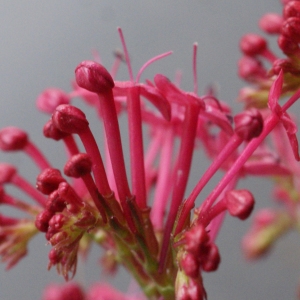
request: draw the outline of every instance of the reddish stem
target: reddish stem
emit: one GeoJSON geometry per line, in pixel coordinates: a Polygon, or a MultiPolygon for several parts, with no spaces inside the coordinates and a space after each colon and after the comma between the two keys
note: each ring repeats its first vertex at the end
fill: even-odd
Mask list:
{"type": "Polygon", "coordinates": [[[175,231],[175,235],[181,232],[185,223],[186,219],[194,205],[196,199],[202,190],[206,185],[212,177],[224,162],[239,146],[243,141],[238,135],[234,134],[223,149],[219,154],[213,161],[213,162],[206,171],[197,184],[190,195],[185,201],[180,215],[178,221],[177,226],[175,231]]]}
{"type": "Polygon", "coordinates": [[[41,170],[42,171],[47,168],[51,168],[51,166],[50,164],[45,157],[41,152],[32,142],[28,141],[28,142],[24,150],[27,154],[37,165],[41,170]]]}
{"type": "Polygon", "coordinates": [[[141,208],[146,208],[146,195],[145,178],[144,155],[142,127],[141,112],[139,92],[139,86],[134,86],[128,90],[128,113],[129,131],[130,153],[131,168],[132,188],[133,193],[136,197],[137,205],[141,208]]]}
{"type": "Polygon", "coordinates": [[[87,153],[91,158],[93,162],[92,170],[95,178],[96,185],[99,190],[100,193],[105,196],[110,195],[112,192],[109,186],[105,170],[99,149],[94,137],[89,127],[87,127],[87,129],[80,133],[78,133],[86,150],[87,153]]]}
{"type": "Polygon", "coordinates": [[[11,181],[12,183],[29,195],[38,203],[44,207],[45,207],[46,203],[46,198],[34,187],[28,182],[20,176],[16,174],[12,177],[11,181]]]}
{"type": "Polygon", "coordinates": [[[79,153],[79,150],[74,138],[72,135],[69,135],[63,138],[63,142],[64,142],[68,152],[69,156],[70,157],[79,153]]]}
{"type": "Polygon", "coordinates": [[[161,146],[162,148],[160,156],[159,171],[158,169],[157,181],[153,203],[151,214],[151,218],[153,225],[156,230],[161,230],[163,226],[163,221],[168,200],[172,185],[171,180],[172,152],[174,145],[174,134],[172,128],[165,127],[159,132],[162,136],[161,141],[162,145],[161,146]]]}
{"type": "Polygon", "coordinates": [[[31,205],[13,197],[5,193],[4,197],[3,195],[2,203],[4,203],[11,206],[23,211],[24,211],[30,214],[35,214],[39,211],[36,208],[31,205]]]}
{"type": "Polygon", "coordinates": [[[108,90],[107,92],[102,94],[98,94],[100,101],[100,105],[103,118],[104,124],[108,147],[112,164],[113,171],[115,178],[119,196],[122,204],[126,203],[126,198],[131,198],[131,195],[128,183],[125,166],[122,146],[120,133],[115,105],[112,90],[108,90]]]}
{"type": "Polygon", "coordinates": [[[100,102],[100,107],[102,114],[103,118],[106,137],[108,147],[113,171],[119,197],[121,205],[123,209],[125,218],[128,223],[128,225],[133,233],[137,231],[134,224],[128,207],[127,200],[131,199],[132,197],[129,187],[127,177],[122,146],[120,133],[118,121],[112,89],[108,89],[108,90],[100,94],[98,94],[100,102]]]}
{"type": "Polygon", "coordinates": [[[183,198],[187,183],[190,171],[191,164],[192,160],[197,126],[200,107],[199,103],[192,99],[188,99],[188,101],[191,100],[186,107],[182,135],[182,139],[176,167],[175,166],[174,179],[174,187],[172,195],[172,200],[170,210],[165,228],[161,252],[160,261],[160,271],[164,266],[165,262],[168,251],[169,242],[171,233],[175,220],[178,210],[183,198]]]}
{"type": "MultiPolygon", "coordinates": [[[[205,202],[205,209],[203,207],[198,218],[198,222],[203,219],[206,213],[223,190],[236,175],[240,170],[252,154],[256,149],[262,142],[266,137],[280,121],[280,118],[274,113],[271,114],[264,123],[264,128],[261,134],[257,138],[253,138],[245,148],[235,162],[231,167],[226,173],[218,184],[208,197],[206,198],[205,202]]],[[[284,104],[282,108],[282,112],[284,112],[299,98],[300,94],[300,89],[284,104]]]]}
{"type": "Polygon", "coordinates": [[[103,221],[105,223],[107,223],[107,219],[105,211],[99,199],[98,190],[92,177],[91,174],[86,174],[81,177],[85,184],[94,203],[96,207],[100,213],[103,221]]]}

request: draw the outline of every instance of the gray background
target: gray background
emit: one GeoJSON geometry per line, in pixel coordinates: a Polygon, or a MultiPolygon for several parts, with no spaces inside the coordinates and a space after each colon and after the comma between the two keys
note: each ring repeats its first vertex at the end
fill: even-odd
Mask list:
{"type": "MultiPolygon", "coordinates": [[[[36,0],[2,0],[0,11],[0,99],[1,103],[0,116],[0,127],[11,125],[19,126],[29,131],[32,138],[47,154],[51,162],[58,167],[63,165],[65,159],[60,145],[43,139],[40,129],[49,117],[37,112],[34,104],[37,95],[46,87],[53,86],[69,91],[69,84],[76,66],[82,60],[92,58],[91,50],[97,48],[106,67],[111,67],[113,59],[111,54],[114,49],[121,47],[116,28],[122,26],[131,56],[135,74],[145,61],[157,54],[170,50],[174,51],[173,55],[150,67],[143,78],[150,78],[157,72],[162,72],[173,79],[177,69],[183,72],[182,86],[188,90],[192,90],[192,45],[196,40],[199,45],[198,65],[200,94],[209,83],[219,84],[219,97],[233,104],[236,112],[242,106],[235,102],[238,90],[244,85],[236,76],[236,62],[239,57],[238,42],[241,35],[249,31],[258,32],[257,22],[262,14],[269,11],[280,12],[281,6],[277,0],[258,1],[236,0],[219,1],[213,0],[160,1],[114,0],[93,1],[89,0],[48,1],[36,0]]],[[[299,244],[298,237],[292,234],[282,239],[270,257],[258,263],[250,264],[244,261],[240,249],[240,241],[249,226],[249,221],[243,222],[228,217],[217,242],[222,256],[222,262],[218,272],[204,275],[204,281],[210,299],[294,299],[299,276],[299,244]]],[[[61,281],[54,270],[46,272],[48,248],[42,234],[30,244],[30,255],[9,272],[4,272],[4,264],[0,269],[0,299],[39,299],[43,286],[50,281],[61,281]]],[[[105,278],[94,264],[98,258],[99,250],[94,247],[90,258],[86,267],[79,266],[77,279],[88,286],[92,282],[105,278]]],[[[241,182],[241,186],[252,186],[257,202],[257,208],[267,205],[270,201],[269,183],[258,178],[241,182]]],[[[34,182],[37,170],[23,154],[0,154],[0,160],[17,164],[24,176],[34,182]]],[[[193,186],[206,164],[205,160],[197,159],[194,163],[194,170],[189,189],[193,186]]],[[[120,289],[127,290],[128,277],[122,272],[116,280],[107,279],[120,289]]],[[[119,78],[127,78],[127,70],[123,66],[119,78]]],[[[92,112],[90,118],[93,127],[97,129],[97,124],[92,112]]]]}

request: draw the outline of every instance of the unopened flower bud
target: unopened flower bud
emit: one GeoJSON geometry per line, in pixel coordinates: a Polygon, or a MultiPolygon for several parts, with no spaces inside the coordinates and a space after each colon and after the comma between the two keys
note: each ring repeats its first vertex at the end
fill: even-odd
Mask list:
{"type": "Polygon", "coordinates": [[[280,75],[279,74],[281,70],[285,73],[290,73],[294,75],[300,75],[300,69],[288,58],[286,59],[278,59],[273,62],[272,69],[272,73],[278,75],[280,75]]]}
{"type": "Polygon", "coordinates": [[[270,209],[266,208],[265,208],[256,213],[256,214],[254,217],[253,223],[254,223],[256,228],[260,228],[268,226],[273,223],[274,223],[277,217],[278,217],[278,213],[270,209]]]}
{"type": "Polygon", "coordinates": [[[199,274],[199,262],[196,257],[196,256],[188,252],[184,256],[181,260],[180,263],[181,268],[183,269],[185,274],[189,277],[193,278],[197,278],[199,274]]]}
{"type": "Polygon", "coordinates": [[[80,153],[76,155],[74,155],[69,159],[64,168],[64,171],[65,175],[76,178],[79,178],[85,175],[90,173],[92,168],[92,163],[91,159],[89,155],[85,153],[80,153]]]}
{"type": "Polygon", "coordinates": [[[67,133],[63,132],[56,127],[53,123],[52,119],[51,119],[44,125],[43,129],[43,133],[46,138],[50,138],[57,141],[62,139],[69,135],[69,133],[67,133]]]}
{"type": "Polygon", "coordinates": [[[282,27],[281,34],[291,40],[295,42],[295,43],[299,43],[300,41],[300,18],[295,17],[291,17],[287,19],[286,19],[283,24],[282,27]]]}
{"type": "Polygon", "coordinates": [[[78,134],[84,131],[88,128],[89,124],[84,113],[79,109],[73,106],[65,104],[58,106],[52,116],[52,119],[55,126],[60,130],[66,133],[73,134],[78,134]]]}
{"type": "Polygon", "coordinates": [[[42,297],[42,300],[63,300],[62,295],[62,287],[57,284],[52,284],[50,285],[49,285],[44,289],[42,297]]]}
{"type": "Polygon", "coordinates": [[[43,93],[39,95],[36,102],[37,108],[43,112],[52,114],[57,106],[61,105],[62,104],[68,104],[70,100],[68,95],[60,89],[50,88],[51,89],[46,89],[43,93]]]}
{"type": "Polygon", "coordinates": [[[300,18],[300,2],[298,1],[291,1],[285,5],[283,12],[283,15],[285,19],[292,17],[295,17],[300,18]]]}
{"type": "Polygon", "coordinates": [[[51,229],[50,227],[47,233],[50,232],[51,234],[51,236],[48,236],[48,239],[52,246],[54,246],[64,241],[65,242],[68,237],[68,233],[64,231],[60,231],[56,233],[50,230],[51,229]]]}
{"type": "Polygon", "coordinates": [[[47,210],[41,212],[36,216],[35,225],[39,231],[43,232],[47,232],[49,226],[49,222],[53,215],[53,213],[47,210]]]}
{"type": "Polygon", "coordinates": [[[17,173],[17,169],[12,165],[5,163],[0,163],[0,184],[8,183],[12,180],[13,176],[17,173]]]}
{"type": "Polygon", "coordinates": [[[51,231],[57,232],[64,224],[66,220],[66,219],[63,214],[57,214],[53,215],[51,219],[49,221],[49,226],[51,229],[51,231]]]}
{"type": "Polygon", "coordinates": [[[179,287],[176,293],[176,300],[202,300],[207,299],[207,295],[205,290],[203,286],[202,280],[196,279],[190,279],[188,282],[179,287]]]}
{"type": "Polygon", "coordinates": [[[256,109],[255,108],[251,108],[238,114],[234,117],[235,126],[235,130],[236,134],[242,138],[243,140],[248,141],[255,137],[259,136],[261,133],[263,129],[263,119],[260,112],[256,109]]]}
{"type": "Polygon", "coordinates": [[[82,208],[84,204],[82,201],[82,200],[77,194],[73,188],[66,182],[61,182],[57,190],[59,195],[68,205],[68,210],[72,213],[78,213],[78,211],[82,208]]]}
{"type": "Polygon", "coordinates": [[[232,191],[227,191],[225,194],[225,199],[228,211],[233,216],[240,218],[241,220],[245,220],[251,213],[254,207],[254,203],[255,203],[253,196],[248,190],[230,190],[232,191]]]}
{"type": "Polygon", "coordinates": [[[295,54],[298,50],[299,52],[299,47],[298,42],[295,41],[291,38],[281,34],[278,39],[278,44],[280,48],[287,56],[295,54]]]}
{"type": "Polygon", "coordinates": [[[61,258],[61,253],[59,253],[59,251],[54,248],[52,248],[49,253],[48,256],[49,260],[52,265],[54,265],[58,264],[61,258]]]}
{"type": "Polygon", "coordinates": [[[114,83],[113,79],[107,70],[100,64],[93,61],[82,61],[77,67],[75,71],[75,76],[77,84],[81,87],[91,92],[97,93],[99,94],[104,93],[110,90],[114,87],[114,83]]]}
{"type": "Polygon", "coordinates": [[[0,130],[0,149],[3,151],[15,151],[24,149],[28,142],[28,137],[26,133],[22,130],[16,127],[7,127],[0,130]]]}
{"type": "Polygon", "coordinates": [[[221,259],[218,248],[215,244],[211,243],[209,246],[209,249],[203,260],[201,260],[201,267],[204,271],[209,272],[211,272],[217,270],[218,267],[221,259]]]}
{"type": "Polygon", "coordinates": [[[73,282],[70,282],[62,287],[62,299],[65,300],[84,300],[86,299],[83,291],[81,287],[77,284],[73,282]]]}
{"type": "Polygon", "coordinates": [[[38,175],[36,185],[37,189],[42,193],[46,195],[50,194],[57,189],[60,183],[65,181],[65,180],[61,175],[61,174],[60,170],[52,168],[47,168],[38,175]]]}
{"type": "Polygon", "coordinates": [[[267,47],[267,43],[265,39],[260,36],[256,34],[247,34],[243,36],[240,42],[240,48],[242,52],[246,55],[253,56],[261,54],[267,47]]]}
{"type": "Polygon", "coordinates": [[[256,59],[252,57],[246,56],[244,56],[239,60],[238,65],[238,72],[240,77],[246,80],[256,80],[261,78],[261,77],[266,75],[266,72],[261,63],[256,59]]]}
{"type": "Polygon", "coordinates": [[[63,211],[63,210],[66,206],[65,202],[59,195],[56,189],[55,191],[50,194],[48,199],[46,203],[46,209],[54,213],[63,211]]]}
{"type": "Polygon", "coordinates": [[[279,34],[281,30],[282,23],[283,21],[281,16],[277,14],[273,13],[270,13],[266,14],[260,19],[259,24],[260,28],[264,31],[269,34],[279,34]]]}
{"type": "Polygon", "coordinates": [[[189,252],[195,254],[193,255],[198,255],[200,251],[201,246],[209,241],[209,237],[203,225],[201,224],[197,224],[185,233],[185,249],[189,252]]]}

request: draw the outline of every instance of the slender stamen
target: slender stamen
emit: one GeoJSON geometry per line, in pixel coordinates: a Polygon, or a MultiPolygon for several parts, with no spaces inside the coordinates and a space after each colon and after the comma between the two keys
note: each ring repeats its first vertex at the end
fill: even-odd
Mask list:
{"type": "Polygon", "coordinates": [[[175,168],[174,189],[173,189],[171,206],[164,232],[161,254],[160,259],[160,271],[164,266],[165,262],[168,251],[170,236],[175,220],[179,207],[183,199],[190,171],[193,154],[199,112],[201,107],[197,100],[192,98],[188,97],[190,101],[186,107],[185,116],[183,127],[182,138],[177,164],[175,168]]]}
{"type": "Polygon", "coordinates": [[[129,55],[125,41],[123,33],[121,28],[119,27],[118,26],[118,30],[121,41],[123,47],[125,58],[127,64],[130,80],[132,82],[134,82],[134,78],[132,69],[130,61],[129,55]]]}
{"type": "Polygon", "coordinates": [[[198,43],[194,43],[193,48],[193,72],[194,88],[194,92],[197,96],[198,92],[198,86],[197,69],[197,55],[198,43]]]}
{"type": "Polygon", "coordinates": [[[175,235],[179,233],[183,228],[186,219],[189,213],[193,207],[197,197],[212,177],[224,162],[238,147],[243,141],[239,136],[233,135],[226,145],[216,158],[214,159],[212,163],[201,178],[191,193],[189,197],[185,200],[177,225],[175,232],[175,235]]]}
{"type": "Polygon", "coordinates": [[[158,60],[170,55],[174,52],[173,51],[169,51],[164,53],[163,53],[152,58],[145,63],[141,68],[138,73],[136,78],[136,82],[139,82],[140,80],[140,78],[145,69],[151,64],[158,60]]]}
{"type": "Polygon", "coordinates": [[[135,86],[128,90],[128,116],[129,130],[130,152],[131,169],[132,187],[133,194],[136,196],[137,205],[141,208],[146,208],[146,195],[145,178],[144,155],[143,139],[142,128],[142,121],[141,112],[139,91],[139,87],[135,86]]]}
{"type": "Polygon", "coordinates": [[[162,230],[163,226],[163,221],[167,205],[168,197],[171,191],[172,184],[171,178],[172,162],[174,142],[174,134],[172,128],[161,129],[160,135],[163,137],[161,148],[162,147],[160,159],[159,168],[157,176],[157,180],[154,198],[152,208],[151,214],[151,218],[153,225],[156,230],[162,230]]]}

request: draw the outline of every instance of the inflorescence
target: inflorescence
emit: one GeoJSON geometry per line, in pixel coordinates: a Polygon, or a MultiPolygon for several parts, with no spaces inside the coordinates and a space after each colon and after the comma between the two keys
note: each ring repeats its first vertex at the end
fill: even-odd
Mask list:
{"type": "MultiPolygon", "coordinates": [[[[15,218],[0,214],[0,254],[9,269],[27,254],[27,245],[34,236],[42,231],[50,246],[48,269],[54,267],[67,280],[75,276],[78,254],[87,255],[90,244],[97,244],[105,250],[101,265],[112,274],[120,263],[133,275],[147,299],[170,299],[187,300],[206,299],[207,295],[203,283],[203,273],[217,270],[221,259],[216,241],[216,237],[223,223],[226,212],[244,221],[251,214],[255,202],[253,194],[246,187],[238,188],[239,180],[247,176],[266,176],[274,179],[276,196],[284,204],[280,210],[267,209],[257,212],[252,227],[242,243],[246,257],[255,258],[267,252],[281,234],[292,228],[299,228],[300,172],[296,122],[287,111],[300,96],[300,46],[300,1],[283,1],[283,15],[266,14],[258,24],[265,33],[278,36],[278,44],[286,58],[279,58],[269,49],[266,39],[256,34],[247,34],[241,39],[240,46],[243,55],[238,64],[240,77],[252,85],[240,91],[239,98],[244,104],[244,110],[234,116],[228,104],[219,100],[212,89],[206,95],[198,96],[196,65],[197,44],[194,45],[193,65],[194,75],[194,92],[186,92],[162,74],[156,74],[153,79],[140,83],[141,74],[148,65],[171,54],[167,52],[152,59],[144,65],[134,78],[122,31],[118,29],[125,54],[118,53],[112,72],[96,61],[83,61],[77,66],[72,91],[67,93],[59,89],[47,89],[36,99],[38,109],[52,116],[42,129],[45,137],[64,143],[66,151],[66,162],[62,169],[56,169],[22,129],[14,127],[3,128],[0,132],[0,149],[4,151],[24,151],[40,169],[35,186],[20,174],[15,166],[5,163],[0,163],[1,203],[27,213],[27,218],[15,218]],[[79,97],[97,112],[104,135],[104,150],[99,146],[83,111],[72,105],[73,99],[79,97]],[[212,163],[202,175],[189,195],[186,191],[194,154],[198,148],[203,149],[212,163]],[[130,169],[126,169],[119,117],[127,113],[130,169]],[[223,171],[223,177],[200,204],[195,204],[202,190],[218,171],[223,171]],[[36,201],[34,205],[16,198],[5,190],[6,184],[13,184],[36,201]],[[129,81],[115,80],[121,60],[126,61],[129,73],[129,81]],[[285,104],[278,104],[281,97],[287,97],[285,104]]],[[[44,299],[76,299],[100,299],[100,295],[108,295],[106,299],[144,299],[142,295],[138,298],[123,295],[107,286],[96,286],[87,294],[74,283],[64,288],[50,285],[45,291],[44,299]]]]}

